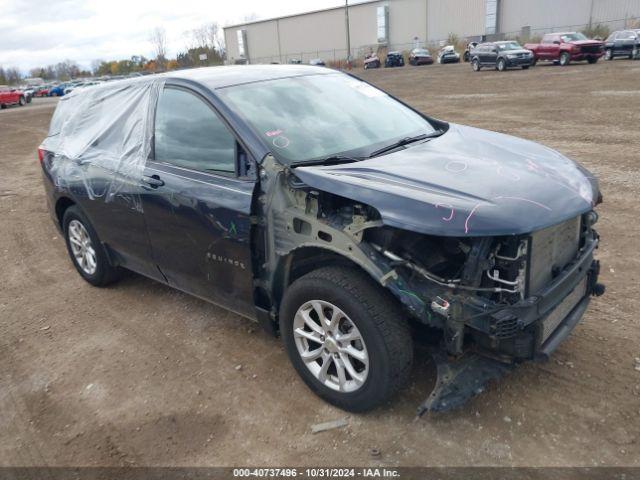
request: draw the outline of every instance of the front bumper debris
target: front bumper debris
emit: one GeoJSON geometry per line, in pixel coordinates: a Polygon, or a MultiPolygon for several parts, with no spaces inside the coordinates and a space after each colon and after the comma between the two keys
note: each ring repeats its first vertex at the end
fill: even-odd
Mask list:
{"type": "Polygon", "coordinates": [[[484,391],[488,381],[497,380],[513,369],[516,365],[505,363],[473,353],[467,354],[457,360],[450,360],[444,351],[440,350],[431,353],[436,364],[437,374],[436,384],[431,394],[418,408],[417,418],[429,411],[436,412],[442,412],[451,410],[461,406],[474,396],[484,391]]]}

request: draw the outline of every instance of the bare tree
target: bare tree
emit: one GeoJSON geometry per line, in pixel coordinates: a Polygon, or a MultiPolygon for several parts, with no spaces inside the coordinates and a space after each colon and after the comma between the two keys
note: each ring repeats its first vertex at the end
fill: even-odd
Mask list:
{"type": "Polygon", "coordinates": [[[156,27],[151,33],[149,41],[150,41],[154,49],[156,56],[156,61],[159,65],[164,67],[166,63],[166,34],[165,29],[161,27],[156,27]]]}
{"type": "Polygon", "coordinates": [[[223,49],[223,43],[221,38],[221,34],[219,26],[216,22],[211,22],[213,23],[204,24],[190,32],[191,48],[199,48],[215,50],[221,53],[223,49]]]}

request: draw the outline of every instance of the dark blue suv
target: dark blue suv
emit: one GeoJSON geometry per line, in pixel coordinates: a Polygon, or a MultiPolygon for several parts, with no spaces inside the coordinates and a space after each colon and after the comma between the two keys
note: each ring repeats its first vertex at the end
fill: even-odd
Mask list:
{"type": "Polygon", "coordinates": [[[429,118],[358,78],[321,67],[296,65],[204,68],[109,83],[71,92],[60,100],[39,153],[51,217],[64,235],[69,255],[78,273],[93,286],[104,286],[118,279],[125,268],[217,304],[256,321],[282,337],[293,366],[314,392],[341,408],[361,412],[386,402],[408,379],[414,355],[410,324],[427,326],[440,334],[435,356],[439,376],[437,388],[419,410],[449,410],[483,389],[484,383],[523,361],[546,359],[579,322],[592,294],[602,294],[594,252],[597,244],[595,205],[601,201],[597,180],[582,167],[553,150],[525,140],[429,118]]]}

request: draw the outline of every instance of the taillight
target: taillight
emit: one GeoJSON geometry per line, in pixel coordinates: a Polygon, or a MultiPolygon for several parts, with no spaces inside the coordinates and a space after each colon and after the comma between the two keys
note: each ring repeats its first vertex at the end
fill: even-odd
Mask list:
{"type": "Polygon", "coordinates": [[[46,154],[46,150],[42,149],[43,148],[38,148],[38,159],[41,164],[44,160],[45,154],[46,154]]]}

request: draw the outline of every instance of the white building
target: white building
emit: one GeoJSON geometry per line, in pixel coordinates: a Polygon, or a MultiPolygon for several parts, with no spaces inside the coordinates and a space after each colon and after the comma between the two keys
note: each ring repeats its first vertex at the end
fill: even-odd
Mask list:
{"type": "MultiPolygon", "coordinates": [[[[604,24],[612,30],[624,28],[640,18],[640,0],[371,0],[348,5],[349,37],[352,57],[359,57],[382,46],[392,50],[409,50],[415,45],[435,46],[445,41],[452,33],[459,38],[475,39],[532,35],[561,30],[580,30],[588,25],[604,24]]],[[[306,62],[313,58],[322,58],[327,61],[345,59],[347,55],[347,27],[345,6],[228,26],[223,29],[229,62],[269,63],[274,62],[285,63],[294,58],[306,62]]]]}

